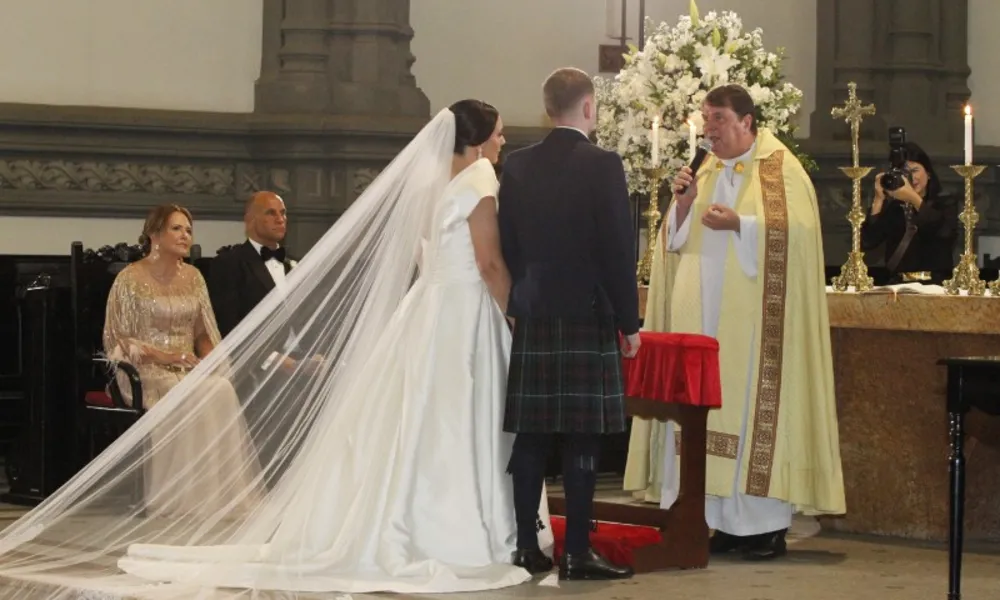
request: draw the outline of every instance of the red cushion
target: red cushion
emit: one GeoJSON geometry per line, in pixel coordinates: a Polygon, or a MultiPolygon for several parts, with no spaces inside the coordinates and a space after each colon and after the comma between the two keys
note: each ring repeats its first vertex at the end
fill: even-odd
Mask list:
{"type": "Polygon", "coordinates": [[[112,398],[104,391],[91,391],[86,393],[85,398],[85,404],[87,405],[101,407],[115,407],[112,398]]]}
{"type": "Polygon", "coordinates": [[[636,358],[622,360],[626,396],[670,403],[716,408],[722,407],[721,384],[718,341],[704,335],[640,332],[642,344],[636,358]]]}
{"type": "MultiPolygon", "coordinates": [[[[591,531],[590,538],[592,547],[610,561],[615,564],[632,566],[633,562],[632,553],[634,549],[656,544],[662,542],[662,535],[658,529],[646,526],[627,525],[618,523],[598,522],[596,531],[591,531]]],[[[552,530],[555,541],[554,548],[554,559],[558,561],[563,551],[565,538],[565,518],[561,516],[551,516],[552,530]]]]}

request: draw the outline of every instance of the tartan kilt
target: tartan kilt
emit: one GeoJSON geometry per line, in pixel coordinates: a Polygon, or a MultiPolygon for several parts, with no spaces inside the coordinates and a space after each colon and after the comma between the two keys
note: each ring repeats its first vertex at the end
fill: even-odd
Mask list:
{"type": "Polygon", "coordinates": [[[626,428],[623,388],[617,329],[612,317],[595,317],[588,318],[517,318],[514,327],[505,407],[504,430],[511,433],[575,433],[608,434],[625,432],[626,428]]]}

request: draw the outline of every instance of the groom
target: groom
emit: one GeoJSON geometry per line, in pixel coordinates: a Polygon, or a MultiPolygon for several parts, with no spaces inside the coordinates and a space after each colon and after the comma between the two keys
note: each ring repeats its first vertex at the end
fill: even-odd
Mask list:
{"type": "Polygon", "coordinates": [[[543,85],[545,110],[556,127],[541,143],[511,154],[505,163],[499,190],[499,224],[503,254],[513,279],[507,315],[515,320],[504,425],[505,431],[517,434],[508,470],[513,478],[518,537],[513,563],[537,574],[552,569],[552,562],[538,549],[536,520],[548,454],[555,436],[561,440],[567,508],[565,550],[559,566],[560,579],[618,579],[631,577],[631,568],[612,565],[590,547],[589,536],[599,452],[603,435],[623,432],[626,428],[618,339],[621,332],[621,353],[631,359],[639,349],[638,298],[627,187],[621,158],[590,143],[588,137],[596,127],[595,89],[589,75],[577,69],[563,67],[550,75],[543,85]]]}

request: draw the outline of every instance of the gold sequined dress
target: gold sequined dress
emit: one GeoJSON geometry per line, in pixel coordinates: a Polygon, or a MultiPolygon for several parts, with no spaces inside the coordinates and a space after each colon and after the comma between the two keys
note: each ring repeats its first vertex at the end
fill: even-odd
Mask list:
{"type": "MultiPolygon", "coordinates": [[[[225,495],[217,493],[219,482],[231,480],[236,472],[245,482],[235,482],[234,489],[251,489],[250,481],[259,474],[259,464],[250,444],[236,391],[228,380],[212,375],[203,384],[205,393],[197,401],[180,404],[169,402],[159,409],[175,413],[161,422],[149,435],[143,474],[146,510],[160,516],[196,512],[210,514],[222,507],[216,505],[225,495]],[[219,440],[214,444],[205,444],[204,440],[219,440]],[[189,420],[182,426],[178,425],[183,418],[189,420]]],[[[149,350],[153,349],[168,353],[195,353],[195,341],[206,334],[214,349],[221,340],[203,277],[196,268],[185,264],[169,283],[158,282],[141,264],[131,264],[117,275],[109,296],[104,331],[104,349],[110,361],[127,361],[138,368],[142,385],[144,409],[152,410],[189,371],[173,365],[159,365],[151,359],[149,350]]],[[[130,387],[121,384],[122,391],[128,396],[130,387]]]]}

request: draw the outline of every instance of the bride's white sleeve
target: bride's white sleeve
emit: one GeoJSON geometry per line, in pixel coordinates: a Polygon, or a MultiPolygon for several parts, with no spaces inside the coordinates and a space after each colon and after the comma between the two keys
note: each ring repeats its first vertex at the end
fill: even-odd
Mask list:
{"type": "Polygon", "coordinates": [[[458,201],[458,211],[462,219],[468,219],[483,198],[493,198],[495,203],[497,195],[497,190],[500,186],[496,173],[493,169],[493,165],[486,158],[481,158],[471,165],[468,172],[464,175],[465,179],[462,183],[463,190],[458,201]]]}

